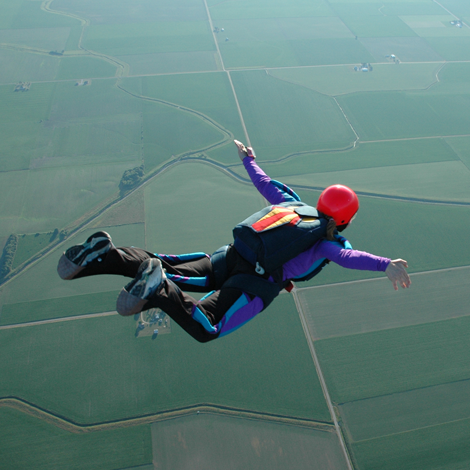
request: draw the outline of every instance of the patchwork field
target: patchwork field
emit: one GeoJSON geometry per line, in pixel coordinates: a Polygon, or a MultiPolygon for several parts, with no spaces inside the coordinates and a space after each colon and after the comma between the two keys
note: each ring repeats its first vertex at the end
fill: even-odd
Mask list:
{"type": "Polygon", "coordinates": [[[336,433],[293,426],[288,426],[253,420],[239,419],[202,413],[166,423],[156,423],[152,425],[152,434],[154,465],[163,468],[189,468],[200,469],[230,467],[241,465],[245,468],[250,468],[253,461],[259,462],[258,469],[283,469],[294,465],[296,469],[309,469],[313,467],[320,469],[347,469],[346,463],[342,457],[336,433]],[[211,442],[212,452],[201,452],[201,448],[206,448],[207,442],[211,442]],[[195,454],[199,455],[198,459],[194,459],[195,454]],[[201,434],[201,428],[206,431],[201,434]]]}
{"type": "Polygon", "coordinates": [[[468,341],[470,324],[467,298],[470,258],[464,242],[470,227],[470,123],[468,119],[470,62],[470,7],[465,0],[368,1],[350,0],[159,0],[69,0],[39,1],[11,0],[0,5],[0,248],[12,233],[20,240],[11,265],[3,266],[0,288],[0,345],[4,361],[0,361],[0,468],[88,468],[152,470],[158,468],[312,468],[363,470],[463,470],[469,468],[468,341]],[[331,264],[316,279],[296,286],[295,296],[282,294],[268,309],[236,333],[209,344],[198,344],[173,323],[169,334],[137,338],[135,318],[122,318],[114,312],[116,295],[129,280],[118,275],[63,282],[55,269],[62,252],[101,228],[109,232],[117,246],[138,246],[164,253],[211,252],[232,239],[231,227],[266,203],[249,182],[232,143],[234,138],[251,143],[266,174],[292,186],[312,206],[325,186],[340,182],[357,190],[362,208],[345,234],[357,249],[408,261],[413,288],[395,293],[383,273],[347,270],[331,264]],[[131,187],[120,184],[124,172],[141,167],[144,173],[131,187]]]}
{"type": "Polygon", "coordinates": [[[135,334],[135,321],[116,315],[0,330],[1,346],[10,352],[11,360],[0,363],[0,371],[4,379],[0,386],[0,396],[17,397],[76,423],[89,424],[131,418],[201,404],[221,405],[247,411],[327,422],[331,421],[321,388],[300,323],[294,320],[296,315],[293,299],[283,294],[274,308],[250,322],[250,327],[209,344],[199,344],[174,324],[170,334],[162,335],[154,342],[150,338],[136,339],[135,334]],[[256,387],[240,388],[239,383],[254,383],[256,387]],[[206,357],[217,358],[215,362],[206,357]]]}
{"type": "Polygon", "coordinates": [[[98,465],[103,469],[111,470],[121,466],[131,466],[144,464],[152,462],[151,434],[149,425],[137,426],[128,428],[78,434],[61,429],[40,419],[28,415],[22,412],[0,406],[0,417],[2,424],[0,431],[3,458],[0,462],[0,468],[4,470],[33,467],[39,469],[47,470],[51,468],[60,468],[79,469],[85,466],[92,467],[98,465]],[[25,452],[25,443],[27,443],[29,451],[25,452]]]}

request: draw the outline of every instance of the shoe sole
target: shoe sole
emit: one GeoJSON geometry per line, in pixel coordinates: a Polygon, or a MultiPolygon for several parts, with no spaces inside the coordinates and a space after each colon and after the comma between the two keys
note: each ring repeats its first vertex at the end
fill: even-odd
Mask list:
{"type": "Polygon", "coordinates": [[[87,264],[108,251],[113,246],[110,235],[105,232],[96,232],[98,233],[91,236],[81,245],[77,245],[70,248],[65,252],[66,258],[76,265],[84,267],[87,264]]]}
{"type": "Polygon", "coordinates": [[[166,276],[165,277],[160,259],[155,258],[151,258],[144,261],[141,265],[134,280],[126,286],[126,290],[132,295],[141,299],[148,299],[151,295],[160,285],[166,276]]]}

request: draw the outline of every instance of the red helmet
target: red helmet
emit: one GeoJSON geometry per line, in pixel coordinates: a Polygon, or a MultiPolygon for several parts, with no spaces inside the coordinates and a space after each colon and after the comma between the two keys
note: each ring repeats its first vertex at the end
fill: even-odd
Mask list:
{"type": "Polygon", "coordinates": [[[358,210],[359,208],[359,201],[357,196],[354,191],[346,186],[337,184],[328,187],[322,192],[318,200],[317,209],[324,214],[331,217],[335,220],[337,226],[347,225],[352,219],[358,210]]]}

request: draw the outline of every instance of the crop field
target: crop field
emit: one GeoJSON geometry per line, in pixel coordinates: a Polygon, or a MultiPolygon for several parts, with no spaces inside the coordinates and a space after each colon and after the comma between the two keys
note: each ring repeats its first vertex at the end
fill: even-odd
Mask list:
{"type": "Polygon", "coordinates": [[[210,30],[206,21],[182,21],[179,22],[137,23],[133,24],[105,25],[91,26],[85,40],[85,47],[102,53],[116,56],[154,53],[152,52],[209,51],[215,50],[210,30]]]}
{"type": "Polygon", "coordinates": [[[248,185],[241,184],[207,165],[196,163],[192,163],[179,166],[165,173],[145,189],[145,202],[147,249],[160,253],[175,254],[197,252],[213,253],[221,246],[232,241],[231,229],[246,217],[246,213],[258,211],[262,206],[262,199],[256,196],[254,189],[248,185]],[[199,185],[204,179],[204,187],[199,185]],[[178,183],[184,180],[184,186],[178,183]],[[177,186],[179,191],[173,190],[177,186]]]}
{"type": "Polygon", "coordinates": [[[318,92],[332,96],[363,91],[365,92],[404,89],[424,89],[436,82],[436,74],[442,66],[434,64],[403,64],[397,68],[394,63],[380,64],[374,67],[374,74],[359,74],[348,66],[338,66],[315,68],[289,69],[278,69],[269,71],[270,75],[281,80],[309,88],[318,92]]]}
{"type": "Polygon", "coordinates": [[[461,419],[455,422],[451,422],[438,426],[433,426],[409,432],[390,435],[382,438],[353,443],[352,448],[358,467],[373,470],[432,470],[443,469],[462,470],[466,468],[470,459],[469,449],[466,443],[469,437],[469,419],[461,419]]]}
{"type": "Polygon", "coordinates": [[[172,52],[154,53],[134,55],[116,56],[121,60],[125,62],[130,66],[130,75],[168,74],[173,73],[215,71],[219,69],[216,58],[215,51],[194,51],[190,52],[172,52]]]}
{"type": "MultiPolygon", "coordinates": [[[[101,276],[97,278],[85,278],[70,282],[64,282],[57,275],[56,269],[58,260],[66,248],[82,242],[98,229],[87,229],[87,230],[67,239],[67,243],[62,245],[48,256],[45,256],[38,262],[2,288],[0,299],[2,304],[16,304],[20,302],[29,301],[45,300],[120,290],[126,282],[126,278],[118,276],[101,276]],[[27,298],[24,297],[27,291],[27,298]]],[[[104,227],[111,235],[116,246],[145,246],[143,224],[133,224],[111,227],[104,227]]],[[[114,301],[106,306],[105,311],[113,310],[115,306],[114,301]]],[[[52,311],[51,318],[56,314],[52,311]]]]}
{"type": "Polygon", "coordinates": [[[464,420],[470,417],[470,412],[468,400],[470,381],[465,380],[457,382],[450,383],[357,401],[341,404],[340,408],[344,426],[351,435],[351,439],[357,442],[432,426],[438,426],[447,422],[464,420]],[[442,397],[449,397],[444,401],[442,397]]]}
{"type": "Polygon", "coordinates": [[[250,420],[213,415],[204,413],[165,423],[156,423],[152,425],[152,435],[154,463],[158,468],[192,468],[196,470],[211,468],[230,468],[234,462],[246,468],[251,468],[251,462],[256,461],[260,463],[255,467],[264,470],[279,470],[292,467],[300,470],[313,468],[339,470],[347,469],[346,463],[342,458],[337,437],[334,433],[299,427],[268,423],[251,419],[250,420]],[[201,452],[201,448],[206,448],[207,442],[211,442],[212,452],[201,452]],[[199,455],[198,459],[194,460],[194,455],[199,455]]]}
{"type": "Polygon", "coordinates": [[[197,343],[179,328],[172,328],[171,334],[163,335],[156,341],[135,338],[135,321],[116,315],[0,330],[1,343],[11,354],[10,360],[0,363],[0,372],[4,378],[0,386],[0,396],[14,396],[80,424],[88,424],[136,417],[203,403],[226,406],[248,411],[329,422],[330,418],[316,372],[299,322],[292,321],[296,314],[294,302],[290,296],[282,295],[275,308],[251,321],[250,326],[223,339],[205,345],[197,343]],[[255,388],[239,388],[239,383],[257,383],[255,388]],[[87,394],[83,395],[83,381],[85,377],[87,394]],[[217,358],[215,362],[204,360],[208,357],[217,358]],[[239,355],[242,346],[244,353],[239,355]]]}
{"type": "Polygon", "coordinates": [[[149,463],[152,459],[151,434],[149,425],[136,426],[122,429],[117,429],[79,434],[64,430],[35,417],[30,416],[14,409],[0,407],[0,419],[2,423],[0,430],[0,447],[3,457],[0,462],[0,469],[7,470],[25,468],[34,468],[44,470],[48,470],[52,468],[64,468],[76,470],[86,467],[90,468],[97,467],[108,470],[149,463]]]}
{"type": "Polygon", "coordinates": [[[273,78],[260,71],[233,73],[233,79],[248,131],[254,133],[257,137],[257,148],[262,159],[272,160],[291,152],[295,142],[295,151],[319,149],[331,149],[332,144],[337,148],[345,148],[354,141],[354,134],[343,115],[332,99],[312,91],[273,78]],[[318,108],[322,110],[321,115],[317,113],[318,108]]]}
{"type": "Polygon", "coordinates": [[[341,403],[378,396],[469,379],[467,338],[470,327],[470,315],[458,318],[361,334],[338,337],[317,341],[316,347],[330,391],[332,399],[337,403],[341,403]]]}
{"type": "Polygon", "coordinates": [[[20,240],[12,262],[8,246],[0,265],[0,352],[5,361],[0,361],[0,469],[47,468],[182,468],[312,468],[360,470],[463,470],[469,468],[469,318],[468,301],[470,256],[465,237],[470,229],[470,81],[470,6],[466,0],[365,1],[353,0],[70,0],[37,1],[11,0],[0,5],[0,248],[12,233],[20,240]],[[283,294],[259,316],[228,337],[200,345],[174,323],[170,333],[153,338],[138,336],[136,318],[122,318],[114,312],[117,293],[130,280],[121,276],[103,276],[64,282],[56,274],[57,261],[65,250],[100,229],[110,233],[116,246],[136,246],[162,253],[212,252],[232,240],[232,227],[267,203],[248,181],[232,139],[252,144],[266,174],[293,187],[305,203],[316,205],[321,189],[333,183],[349,184],[360,196],[360,212],[345,234],[355,249],[408,261],[413,287],[396,293],[383,273],[343,269],[332,262],[316,279],[297,284],[293,295],[283,294]],[[135,169],[133,187],[121,183],[124,171],[135,169]]]}
{"type": "Polygon", "coordinates": [[[0,59],[3,65],[0,71],[0,84],[12,84],[27,79],[37,81],[53,80],[56,76],[60,60],[56,57],[43,54],[34,54],[26,52],[15,51],[6,49],[0,49],[0,59]]]}
{"type": "Polygon", "coordinates": [[[58,71],[56,77],[57,80],[74,79],[88,79],[102,77],[113,77],[116,72],[116,67],[113,65],[103,60],[96,59],[85,57],[81,58],[65,58],[61,59],[58,71]]]}
{"type": "Polygon", "coordinates": [[[392,53],[399,58],[400,64],[392,63],[394,65],[404,65],[404,63],[413,63],[413,65],[418,65],[418,63],[431,62],[440,62],[444,61],[443,57],[430,46],[426,39],[418,36],[410,37],[390,37],[368,38],[361,38],[360,41],[370,54],[374,57],[374,61],[380,62],[384,62],[389,60],[388,56],[392,53]]]}
{"type": "Polygon", "coordinates": [[[56,298],[52,298],[44,300],[32,301],[3,305],[0,320],[0,325],[9,325],[37,321],[47,320],[55,318],[67,317],[86,314],[101,313],[115,310],[115,304],[119,291],[111,291],[91,294],[84,294],[73,296],[56,298]]]}
{"type": "Polygon", "coordinates": [[[311,335],[314,340],[369,332],[432,322],[468,315],[469,311],[465,300],[468,296],[469,284],[469,267],[464,267],[412,275],[413,288],[398,295],[390,286],[388,280],[384,279],[367,280],[302,289],[298,294],[305,313],[311,335]],[[328,307],[332,298],[348,300],[348,310],[334,310],[328,307]]]}
{"type": "Polygon", "coordinates": [[[287,3],[281,0],[277,0],[272,2],[268,0],[262,0],[255,2],[244,0],[237,2],[219,2],[216,0],[209,0],[207,3],[210,9],[212,19],[216,20],[236,18],[242,19],[259,18],[287,18],[310,17],[324,17],[335,16],[332,10],[326,3],[319,0],[307,1],[309,0],[296,0],[287,3]]]}
{"type": "Polygon", "coordinates": [[[207,16],[203,2],[191,0],[179,0],[159,2],[155,2],[151,0],[142,0],[137,3],[130,3],[125,0],[101,0],[97,2],[90,0],[56,0],[53,5],[54,9],[67,13],[71,12],[81,17],[89,18],[93,24],[135,24],[146,23],[154,21],[167,22],[191,20],[197,21],[206,20],[207,16]]]}

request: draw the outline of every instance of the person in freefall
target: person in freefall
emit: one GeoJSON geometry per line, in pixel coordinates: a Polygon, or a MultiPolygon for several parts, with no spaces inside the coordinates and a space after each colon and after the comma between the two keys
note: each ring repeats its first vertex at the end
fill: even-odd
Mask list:
{"type": "MultiPolygon", "coordinates": [[[[132,279],[121,291],[117,300],[117,311],[125,317],[153,308],[160,308],[197,341],[208,342],[232,332],[253,318],[267,307],[282,288],[292,289],[291,283],[309,279],[331,261],[345,268],[384,272],[393,284],[394,289],[410,287],[411,282],[406,270],[407,262],[401,259],[392,260],[353,249],[347,240],[339,235],[349,224],[356,215],[359,205],[357,195],[347,186],[335,185],[326,188],[320,196],[317,206],[318,216],[307,220],[317,220],[321,221],[320,235],[315,242],[271,273],[247,260],[232,243],[221,248],[212,255],[201,253],[177,255],[156,254],[134,247],[115,247],[108,233],[101,231],[93,234],[81,245],[72,246],[60,258],[57,269],[61,278],[69,280],[100,274],[122,275],[132,279]],[[208,293],[198,301],[185,292],[208,293]]],[[[277,219],[276,211],[292,204],[294,209],[303,204],[295,192],[266,175],[256,163],[253,151],[235,140],[239,156],[255,187],[272,206],[266,209],[266,216],[256,224],[277,219]]],[[[288,225],[293,226],[298,222],[290,221],[288,225]]]]}

